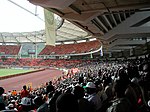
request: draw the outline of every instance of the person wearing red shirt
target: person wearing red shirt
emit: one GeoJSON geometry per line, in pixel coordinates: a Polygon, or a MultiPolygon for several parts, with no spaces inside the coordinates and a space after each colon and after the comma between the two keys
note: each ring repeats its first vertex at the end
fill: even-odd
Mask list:
{"type": "Polygon", "coordinates": [[[27,89],[26,85],[24,85],[22,90],[21,91],[21,98],[26,97],[30,96],[29,95],[29,91],[27,91],[27,89]]]}

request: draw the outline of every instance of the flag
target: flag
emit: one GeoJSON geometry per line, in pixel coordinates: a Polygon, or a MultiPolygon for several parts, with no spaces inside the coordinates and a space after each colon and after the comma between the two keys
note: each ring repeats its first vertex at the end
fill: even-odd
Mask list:
{"type": "Polygon", "coordinates": [[[101,46],[100,52],[100,56],[103,56],[103,49],[102,51],[103,47],[101,46]]]}
{"type": "Polygon", "coordinates": [[[46,45],[50,45],[55,46],[56,34],[56,29],[55,31],[56,27],[54,16],[54,13],[53,13],[46,9],[44,9],[45,22],[45,26],[46,38],[46,45]]]}
{"type": "Polygon", "coordinates": [[[90,55],[91,60],[93,57],[92,52],[90,55]]]}

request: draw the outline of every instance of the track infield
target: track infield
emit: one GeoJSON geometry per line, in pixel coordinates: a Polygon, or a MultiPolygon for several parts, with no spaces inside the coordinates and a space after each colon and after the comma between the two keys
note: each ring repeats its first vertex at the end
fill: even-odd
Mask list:
{"type": "Polygon", "coordinates": [[[0,69],[0,77],[5,76],[13,75],[23,73],[25,73],[33,71],[31,68],[31,70],[21,69],[0,69]]]}
{"type": "Polygon", "coordinates": [[[47,70],[36,72],[30,73],[25,75],[13,77],[6,79],[0,80],[0,86],[4,88],[5,89],[5,93],[6,92],[14,90],[20,91],[21,90],[23,85],[31,84],[33,89],[38,87],[44,83],[48,82],[49,81],[57,78],[62,75],[62,71],[54,69],[47,69],[47,70]]]}

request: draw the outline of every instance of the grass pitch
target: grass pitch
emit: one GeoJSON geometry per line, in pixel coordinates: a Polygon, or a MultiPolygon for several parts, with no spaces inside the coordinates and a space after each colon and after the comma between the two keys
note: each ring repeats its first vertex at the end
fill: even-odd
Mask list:
{"type": "Polygon", "coordinates": [[[0,77],[5,76],[17,74],[29,72],[34,70],[30,70],[20,69],[0,69],[0,77]]]}

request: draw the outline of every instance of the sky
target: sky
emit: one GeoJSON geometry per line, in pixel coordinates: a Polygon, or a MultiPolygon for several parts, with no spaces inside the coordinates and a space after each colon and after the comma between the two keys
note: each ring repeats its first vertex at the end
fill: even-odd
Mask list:
{"type": "MultiPolygon", "coordinates": [[[[37,31],[41,30],[45,28],[45,25],[44,21],[40,20],[39,18],[34,15],[33,15],[17,6],[7,0],[0,0],[0,32],[28,32],[37,31]]],[[[36,10],[36,6],[30,3],[29,1],[25,0],[10,0],[18,4],[28,10],[35,14],[35,13],[39,15],[38,16],[44,20],[44,17],[43,8],[37,6],[37,12],[36,10]]]]}

